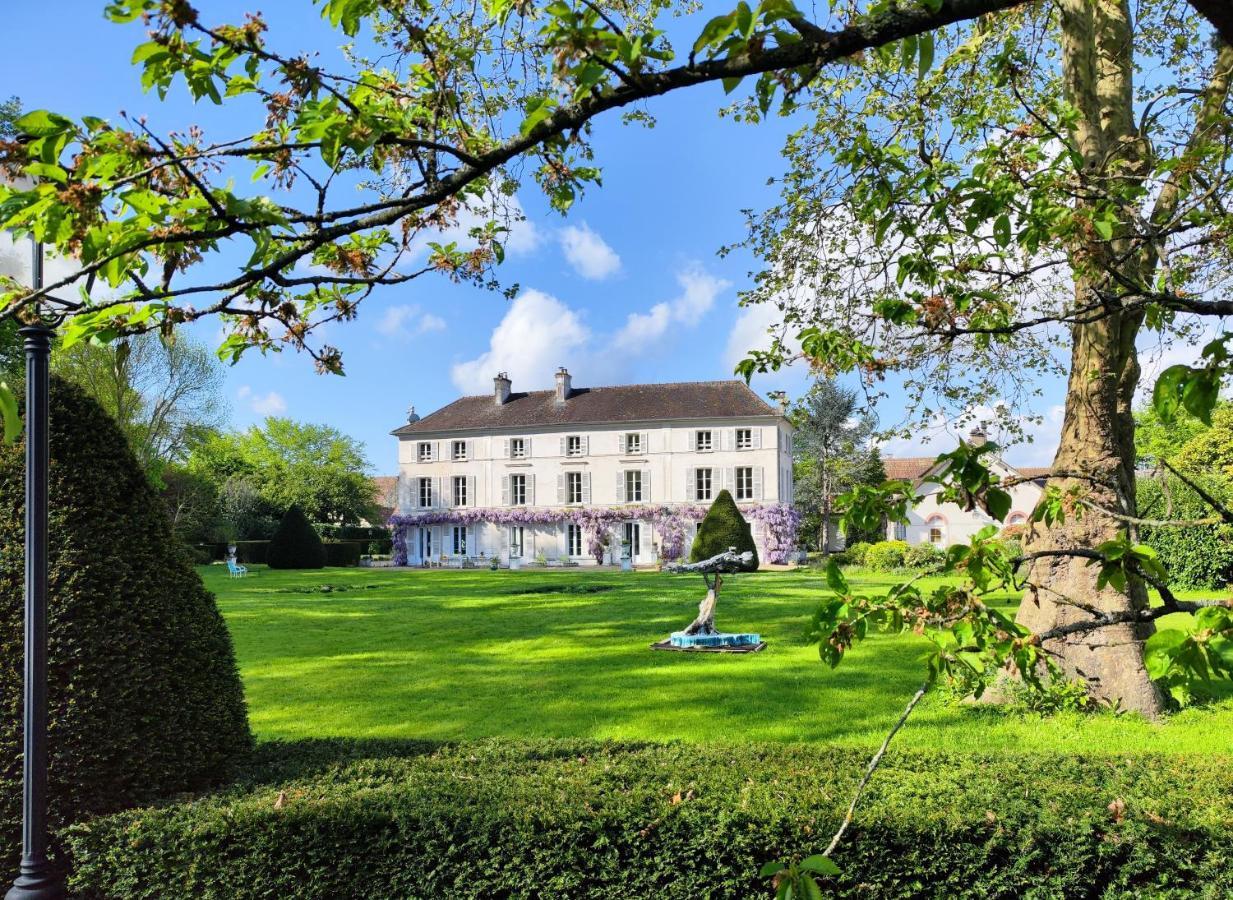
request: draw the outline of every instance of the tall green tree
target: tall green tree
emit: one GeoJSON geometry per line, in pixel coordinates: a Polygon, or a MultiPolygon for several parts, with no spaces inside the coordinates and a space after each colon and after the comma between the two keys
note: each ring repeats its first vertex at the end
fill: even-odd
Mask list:
{"type": "Polygon", "coordinates": [[[81,386],[120,425],[138,459],[157,485],[161,472],[166,465],[185,462],[193,445],[209,432],[225,424],[228,411],[223,395],[224,375],[219,359],[204,346],[180,331],[167,340],[156,334],[142,334],[124,338],[111,344],[77,343],[53,353],[53,366],[59,375],[81,386]]]}
{"type": "Polygon", "coordinates": [[[885,473],[873,439],[877,423],[872,414],[859,408],[857,391],[841,386],[832,379],[818,378],[791,411],[790,419],[795,429],[793,440],[794,470],[796,477],[795,501],[806,524],[813,524],[818,548],[824,556],[829,555],[835,530],[837,499],[859,484],[877,484],[884,479],[885,473]]]}
{"type": "Polygon", "coordinates": [[[250,489],[270,508],[284,511],[296,505],[312,522],[354,524],[375,514],[375,497],[370,475],[371,467],[360,443],[331,426],[296,422],[286,418],[271,417],[244,432],[214,433],[194,449],[189,461],[189,469],[212,478],[228,496],[250,489]]]}

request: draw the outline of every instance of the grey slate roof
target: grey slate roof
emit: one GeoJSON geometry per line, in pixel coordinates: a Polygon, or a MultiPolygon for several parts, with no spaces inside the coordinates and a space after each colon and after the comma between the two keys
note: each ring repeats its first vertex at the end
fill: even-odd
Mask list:
{"type": "Polygon", "coordinates": [[[555,403],[555,391],[513,392],[503,405],[497,406],[493,395],[465,396],[415,422],[396,429],[391,433],[400,436],[451,431],[664,421],[672,420],[778,416],[778,412],[754,393],[742,380],[632,385],[574,389],[563,404],[555,403]]]}

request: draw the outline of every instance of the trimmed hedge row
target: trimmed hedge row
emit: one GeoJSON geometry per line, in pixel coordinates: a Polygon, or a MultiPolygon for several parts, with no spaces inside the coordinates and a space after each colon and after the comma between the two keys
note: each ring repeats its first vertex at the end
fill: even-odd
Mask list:
{"type": "MultiPolygon", "coordinates": [[[[394,897],[747,898],[771,895],[757,869],[769,860],[818,852],[828,840],[867,761],[867,751],[815,747],[602,744],[570,742],[462,744],[454,747],[407,743],[323,741],[292,745],[263,744],[244,782],[221,795],[159,808],[126,812],[75,826],[66,836],[77,864],[72,885],[83,897],[143,898],[394,897]]],[[[835,860],[842,870],[831,897],[1224,897],[1233,890],[1233,756],[973,756],[891,752],[880,769],[835,860]]]]}
{"type": "Polygon", "coordinates": [[[326,556],[326,567],[359,567],[363,547],[360,543],[350,542],[326,542],[324,544],[326,556]]]}

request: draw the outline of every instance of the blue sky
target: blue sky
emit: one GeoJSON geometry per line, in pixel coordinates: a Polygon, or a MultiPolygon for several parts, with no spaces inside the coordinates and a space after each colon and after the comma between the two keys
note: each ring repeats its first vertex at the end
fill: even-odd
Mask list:
{"type": "MultiPolygon", "coordinates": [[[[780,147],[793,123],[778,118],[754,127],[719,118],[725,96],[717,85],[658,99],[647,108],[659,119],[656,127],[624,126],[616,115],[597,121],[593,140],[605,182],[577,203],[566,219],[551,212],[531,184],[518,195],[528,219],[512,236],[502,280],[523,286],[513,303],[501,295],[431,277],[376,292],[356,322],[332,326],[327,340],[344,351],[345,378],[315,375],[311,359],[291,353],[247,356],[226,374],[233,424],[241,428],[271,413],[331,424],[365,442],[376,472],[395,471],[395,442],[387,432],[402,423],[409,405],[426,414],[464,392],[488,391],[497,369],[510,370],[516,390],[548,387],[557,365],[568,365],[577,385],[729,378],[738,357],[765,337],[767,311],[739,309],[736,292],[747,285],[755,260],[741,251],[719,259],[716,250],[743,237],[742,209],[766,207],[776,196],[766,180],[781,173],[780,147]]],[[[0,94],[19,94],[27,108],[48,107],[72,115],[148,114],[151,126],[162,131],[198,123],[214,136],[235,136],[216,107],[192,106],[175,93],[164,103],[141,92],[137,71],[127,61],[142,32],[104,21],[102,0],[57,0],[54,18],[45,4],[23,4],[6,12],[7,47],[0,57],[0,94]],[[42,39],[54,30],[54,54],[42,39]]],[[[319,49],[327,60],[336,53],[337,36],[323,26],[309,0],[269,0],[258,5],[270,23],[270,41],[284,50],[319,49]]],[[[785,389],[794,397],[808,384],[804,371],[754,379],[755,391],[785,389]]],[[[213,21],[234,21],[250,4],[213,0],[203,4],[213,21]]],[[[1035,464],[1047,462],[1047,444],[1012,452],[1010,459],[1035,464]]],[[[200,338],[217,343],[217,324],[196,325],[200,338]]],[[[937,443],[921,450],[901,443],[893,451],[942,452],[937,443]]],[[[696,16],[675,28],[697,30],[696,16]]]]}

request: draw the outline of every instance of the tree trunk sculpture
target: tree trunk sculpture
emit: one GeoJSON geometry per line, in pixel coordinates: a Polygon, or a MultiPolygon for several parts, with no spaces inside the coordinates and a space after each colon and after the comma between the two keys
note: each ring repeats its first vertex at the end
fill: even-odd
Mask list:
{"type": "Polygon", "coordinates": [[[683,632],[688,635],[712,635],[718,633],[714,623],[717,602],[722,585],[722,575],[740,571],[752,561],[752,554],[748,551],[738,554],[730,550],[697,563],[675,563],[665,566],[666,571],[676,574],[687,573],[698,573],[702,575],[707,587],[707,594],[700,603],[697,617],[683,632]]]}

